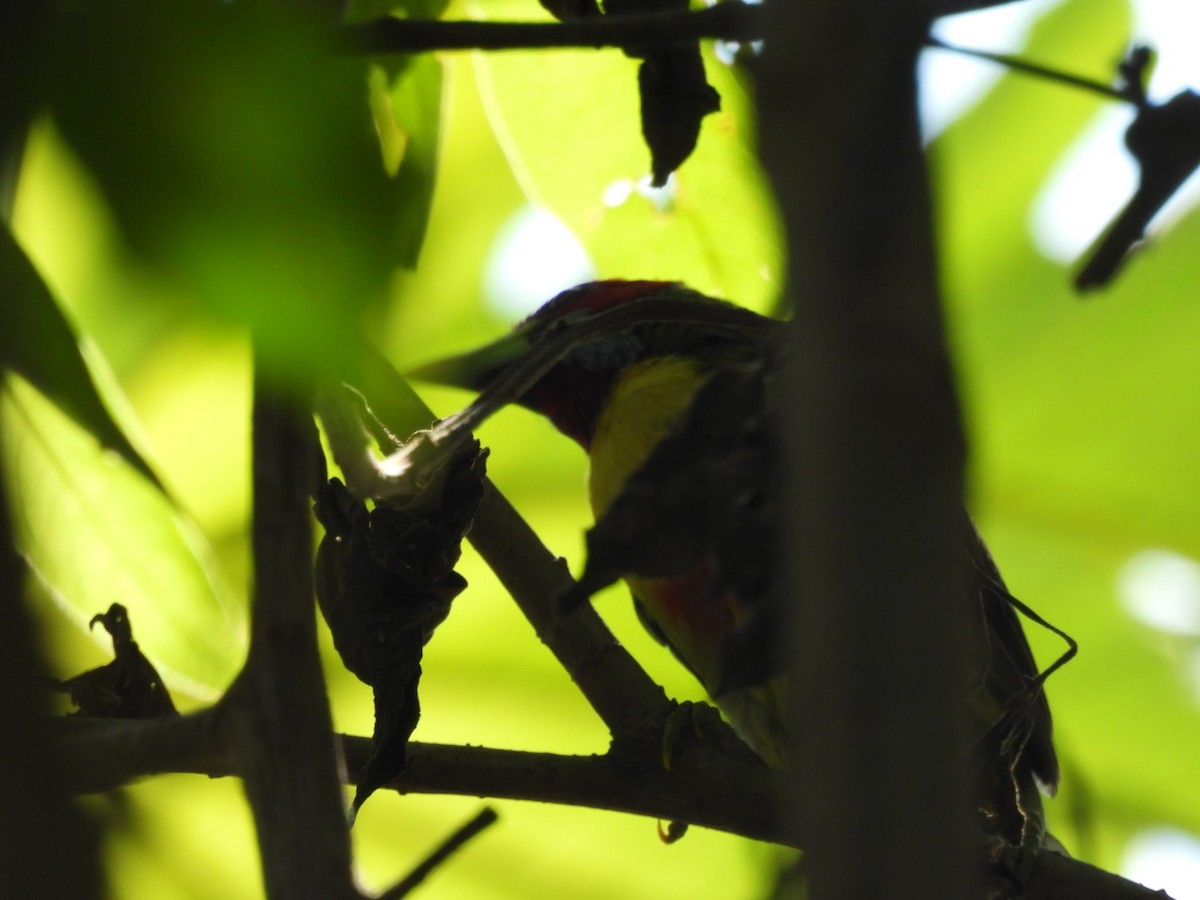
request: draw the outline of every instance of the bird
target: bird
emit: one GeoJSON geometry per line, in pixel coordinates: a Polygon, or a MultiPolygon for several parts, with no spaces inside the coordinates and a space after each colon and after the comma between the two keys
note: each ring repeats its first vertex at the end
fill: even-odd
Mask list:
{"type": "MultiPolygon", "coordinates": [[[[776,769],[788,768],[790,730],[786,713],[786,669],[774,639],[788,602],[776,577],[783,545],[777,505],[780,456],[772,422],[781,400],[774,376],[783,357],[783,323],[670,281],[605,280],[586,283],[560,292],[497,342],[419,370],[420,377],[481,391],[504,376],[521,386],[515,402],[546,417],[589,455],[588,494],[596,522],[587,537],[588,558],[575,599],[623,578],[643,624],[693,673],[737,732],[765,763],[776,769]]],[[[977,726],[974,742],[980,813],[986,831],[1013,843],[1040,843],[1044,828],[1038,789],[1052,795],[1059,778],[1050,711],[1036,664],[1016,612],[1029,609],[1011,596],[964,506],[959,531],[959,544],[971,574],[972,636],[968,713],[977,726]]]]}

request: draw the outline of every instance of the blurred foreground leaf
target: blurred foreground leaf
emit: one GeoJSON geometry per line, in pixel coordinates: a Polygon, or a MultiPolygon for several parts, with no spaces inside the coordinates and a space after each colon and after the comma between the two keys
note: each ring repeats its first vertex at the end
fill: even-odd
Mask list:
{"type": "Polygon", "coordinates": [[[24,381],[10,375],[0,408],[0,426],[5,433],[4,460],[17,543],[39,588],[84,628],[94,612],[119,601],[138,622],[139,644],[159,668],[168,684],[197,698],[212,699],[230,682],[245,654],[244,624],[212,566],[203,538],[156,488],[81,431],[24,381]]]}
{"type": "MultiPolygon", "coordinates": [[[[373,61],[367,74],[370,108],[383,155],[384,168],[390,180],[392,209],[395,215],[394,262],[407,268],[415,268],[423,244],[433,199],[442,134],[444,64],[435,53],[381,57],[373,61]]],[[[344,16],[344,21],[357,22],[394,15],[401,18],[437,19],[445,10],[449,0],[350,0],[344,16]]]]}
{"type": "Polygon", "coordinates": [[[65,18],[49,89],[57,124],[102,187],[134,251],[209,314],[251,328],[267,362],[306,380],[316,365],[354,355],[363,310],[382,293],[395,250],[394,215],[378,142],[372,132],[361,61],[337,59],[318,32],[261,4],[224,4],[187,0],[170,4],[136,1],[98,4],[65,18]]]}
{"type": "Polygon", "coordinates": [[[396,264],[409,268],[416,266],[424,239],[436,182],[442,113],[443,65],[434,54],[426,54],[372,65],[368,78],[371,108],[382,149],[385,169],[390,179],[390,194],[395,217],[393,254],[396,264]]]}

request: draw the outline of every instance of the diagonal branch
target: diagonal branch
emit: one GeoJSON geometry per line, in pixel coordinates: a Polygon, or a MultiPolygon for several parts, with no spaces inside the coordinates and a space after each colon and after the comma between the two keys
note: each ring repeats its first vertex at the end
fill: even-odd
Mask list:
{"type": "Polygon", "coordinates": [[[663,691],[620,644],[591,605],[586,604],[564,616],[558,602],[575,584],[563,560],[554,557],[511,505],[490,482],[485,482],[485,492],[468,538],[508,591],[539,636],[570,676],[617,741],[660,726],[671,705],[663,691]]]}
{"type": "Polygon", "coordinates": [[[443,864],[456,852],[477,835],[497,821],[497,813],[490,807],[485,807],[482,811],[455,832],[404,878],[376,898],[376,900],[399,900],[412,892],[439,866],[443,864]]]}

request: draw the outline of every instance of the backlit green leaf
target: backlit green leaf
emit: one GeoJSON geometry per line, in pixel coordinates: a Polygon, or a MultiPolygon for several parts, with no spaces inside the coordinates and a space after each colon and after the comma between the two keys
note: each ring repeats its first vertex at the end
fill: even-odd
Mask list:
{"type": "Polygon", "coordinates": [[[23,380],[10,376],[0,406],[0,425],[4,430],[4,463],[17,543],[31,570],[34,589],[44,591],[70,617],[83,625],[117,601],[128,608],[139,645],[173,690],[181,690],[197,698],[212,699],[230,682],[245,653],[245,623],[212,565],[203,538],[157,489],[72,423],[23,380]]]}
{"type": "MultiPolygon", "coordinates": [[[[721,95],[721,111],[705,117],[696,150],[663,191],[649,191],[644,185],[651,161],[642,139],[638,108],[637,63],[616,49],[478,54],[476,60],[488,114],[517,177],[531,200],[546,206],[563,219],[587,248],[603,277],[681,279],[698,290],[762,309],[777,295],[784,274],[778,218],[766,182],[753,152],[754,120],[745,82],[706,48],[704,58],[709,82],[721,95]]],[[[529,17],[530,4],[508,3],[479,5],[482,14],[498,20],[529,17]]]]}

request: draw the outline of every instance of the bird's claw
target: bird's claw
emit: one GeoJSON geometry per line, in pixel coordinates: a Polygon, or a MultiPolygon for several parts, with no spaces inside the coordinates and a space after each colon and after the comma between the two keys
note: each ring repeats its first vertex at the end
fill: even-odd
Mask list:
{"type": "Polygon", "coordinates": [[[668,715],[663,725],[662,750],[662,761],[664,770],[670,771],[676,747],[688,730],[696,740],[704,740],[705,730],[711,730],[714,723],[724,723],[715,707],[701,701],[679,701],[668,715]]]}
{"type": "Polygon", "coordinates": [[[1030,828],[1023,832],[1019,841],[1010,841],[998,835],[985,833],[983,840],[986,857],[989,863],[988,900],[1007,900],[1022,896],[1023,887],[1031,875],[1040,853],[1045,851],[1058,852],[1062,846],[1051,836],[1046,833],[1044,827],[1030,828]]]}
{"type": "Polygon", "coordinates": [[[674,820],[667,822],[665,827],[661,819],[658,823],[658,834],[659,838],[663,843],[668,845],[676,842],[684,837],[689,827],[688,823],[674,820]]]}

